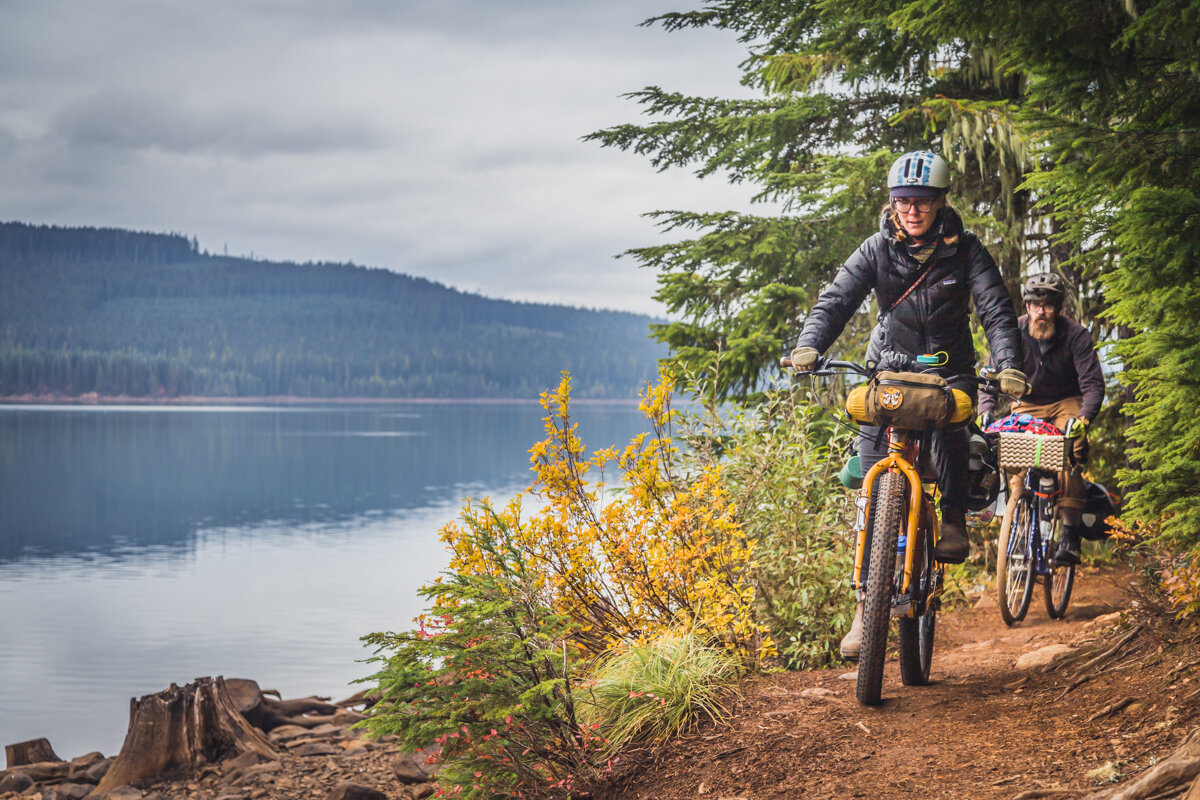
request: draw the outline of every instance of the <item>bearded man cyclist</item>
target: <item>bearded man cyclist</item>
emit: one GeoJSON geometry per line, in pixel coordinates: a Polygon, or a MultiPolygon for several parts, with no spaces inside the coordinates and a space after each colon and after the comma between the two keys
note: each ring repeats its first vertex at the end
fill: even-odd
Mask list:
{"type": "MultiPolygon", "coordinates": [[[[820,355],[831,346],[870,292],[874,290],[880,312],[867,352],[867,359],[878,362],[890,352],[910,357],[940,353],[942,374],[954,387],[976,396],[977,384],[954,378],[975,372],[976,355],[969,327],[969,308],[973,299],[992,352],[1001,369],[997,376],[1004,392],[1019,396],[1025,389],[1020,338],[1015,310],[994,260],[976,236],[963,228],[962,220],[945,198],[952,179],[946,161],[931,151],[916,151],[900,156],[888,172],[889,202],[882,210],[879,232],[864,241],[842,266],[806,318],[790,361],[798,371],[812,371],[820,355]]],[[[941,536],[935,546],[935,558],[944,563],[962,563],[970,551],[965,522],[968,493],[969,435],[962,424],[933,432],[932,449],[940,488],[941,536]]],[[[864,473],[887,453],[888,436],[880,427],[861,426],[858,451],[864,473]]],[[[851,629],[840,645],[843,657],[857,659],[860,649],[863,606],[859,602],[851,629]]]]}
{"type": "MultiPolygon", "coordinates": [[[[1082,469],[1088,454],[1086,427],[1099,411],[1102,403],[1105,383],[1094,340],[1086,328],[1061,312],[1068,292],[1066,282],[1056,273],[1042,273],[1030,277],[1023,286],[1022,294],[1027,313],[1018,320],[1024,344],[1024,368],[1031,385],[1029,393],[1013,404],[1011,411],[1046,420],[1065,432],[1070,419],[1075,419],[1073,448],[1075,463],[1058,477],[1062,493],[1058,506],[1064,534],[1058,550],[1051,556],[1056,564],[1079,564],[1081,553],[1080,522],[1084,500],[1082,469]]],[[[989,422],[996,400],[986,395],[979,402],[981,422],[989,422]]],[[[1019,491],[1019,476],[1010,481],[1010,490],[1019,491]]]]}

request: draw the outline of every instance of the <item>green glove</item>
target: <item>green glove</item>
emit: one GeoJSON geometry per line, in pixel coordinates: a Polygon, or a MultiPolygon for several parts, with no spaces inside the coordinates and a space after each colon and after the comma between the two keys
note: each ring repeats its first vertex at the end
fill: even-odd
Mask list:
{"type": "Polygon", "coordinates": [[[1074,418],[1074,424],[1068,426],[1067,438],[1072,439],[1076,439],[1086,436],[1086,429],[1089,423],[1088,419],[1084,417],[1074,418]]]}
{"type": "Polygon", "coordinates": [[[800,372],[807,372],[812,371],[820,355],[816,349],[811,347],[799,347],[792,351],[791,358],[792,368],[800,372]]]}
{"type": "Polygon", "coordinates": [[[986,431],[987,427],[994,421],[994,415],[991,411],[985,412],[978,415],[975,422],[978,428],[983,431],[986,431]]]}
{"type": "Polygon", "coordinates": [[[1019,370],[1011,368],[1007,368],[998,372],[995,376],[999,383],[1001,392],[1007,395],[1018,398],[1027,393],[1030,387],[1029,386],[1027,376],[1019,370]]]}

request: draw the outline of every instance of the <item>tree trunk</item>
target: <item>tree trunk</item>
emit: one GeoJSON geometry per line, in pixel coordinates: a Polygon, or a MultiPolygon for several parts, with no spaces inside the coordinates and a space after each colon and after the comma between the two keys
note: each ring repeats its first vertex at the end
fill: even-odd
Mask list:
{"type": "Polygon", "coordinates": [[[6,762],[9,769],[15,766],[44,762],[58,762],[64,760],[55,754],[49,742],[45,737],[12,744],[5,747],[6,762]]]}
{"type": "Polygon", "coordinates": [[[165,773],[177,771],[193,774],[198,764],[217,761],[246,752],[254,752],[268,759],[275,759],[278,754],[261,732],[252,727],[237,709],[227,691],[223,677],[199,678],[181,689],[175,684],[165,691],[132,700],[129,727],[121,751],[97,788],[98,793],[138,781],[157,778],[165,773]]]}

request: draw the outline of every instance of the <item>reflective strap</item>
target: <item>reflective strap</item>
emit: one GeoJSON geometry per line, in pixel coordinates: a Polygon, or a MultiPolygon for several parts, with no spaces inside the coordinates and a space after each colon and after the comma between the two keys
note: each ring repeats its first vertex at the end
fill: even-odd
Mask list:
{"type": "Polygon", "coordinates": [[[1034,465],[1036,467],[1041,467],[1042,441],[1041,437],[1037,437],[1035,446],[1034,465]]]}

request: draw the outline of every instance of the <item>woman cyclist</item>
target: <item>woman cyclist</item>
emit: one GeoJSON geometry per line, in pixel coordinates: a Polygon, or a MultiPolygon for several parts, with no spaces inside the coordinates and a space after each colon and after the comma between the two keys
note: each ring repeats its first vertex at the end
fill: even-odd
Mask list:
{"type": "MultiPolygon", "coordinates": [[[[879,232],[864,241],[842,266],[807,317],[791,357],[794,369],[808,372],[833,343],[870,292],[874,290],[880,312],[866,355],[886,369],[892,353],[908,357],[938,353],[942,361],[939,370],[952,386],[976,396],[976,384],[955,377],[974,373],[977,359],[969,327],[969,312],[972,299],[987,336],[1003,393],[1019,396],[1026,390],[1026,377],[1022,372],[1022,343],[1013,305],[994,260],[976,236],[966,230],[945,196],[952,177],[943,158],[927,150],[906,153],[893,163],[888,173],[889,201],[882,211],[879,232]]],[[[970,552],[965,523],[968,489],[968,438],[965,426],[958,425],[933,432],[932,449],[940,489],[941,535],[935,547],[935,558],[944,563],[962,563],[970,552]]],[[[863,473],[886,454],[888,438],[884,430],[871,426],[860,426],[859,451],[863,473]]],[[[860,649],[863,606],[859,601],[851,630],[840,644],[843,657],[856,660],[860,649]]],[[[864,558],[863,575],[870,575],[864,558]]]]}

